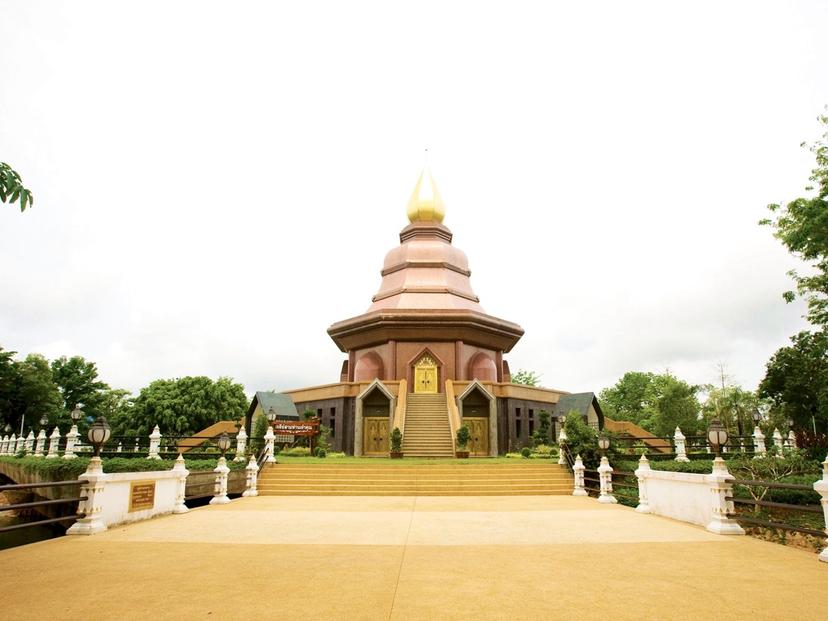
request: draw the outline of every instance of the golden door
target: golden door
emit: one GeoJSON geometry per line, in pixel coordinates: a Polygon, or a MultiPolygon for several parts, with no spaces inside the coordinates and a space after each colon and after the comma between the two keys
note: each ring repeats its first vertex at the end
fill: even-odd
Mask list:
{"type": "Polygon", "coordinates": [[[438,393],[437,378],[437,366],[417,366],[415,369],[414,393],[438,393]]]}
{"type": "Polygon", "coordinates": [[[389,424],[388,418],[370,417],[363,418],[364,434],[363,442],[365,456],[381,456],[388,455],[389,451],[389,436],[388,434],[389,424]]]}
{"type": "Polygon", "coordinates": [[[464,417],[462,423],[469,427],[470,434],[469,451],[471,456],[488,456],[489,452],[489,422],[488,418],[464,417]]]}

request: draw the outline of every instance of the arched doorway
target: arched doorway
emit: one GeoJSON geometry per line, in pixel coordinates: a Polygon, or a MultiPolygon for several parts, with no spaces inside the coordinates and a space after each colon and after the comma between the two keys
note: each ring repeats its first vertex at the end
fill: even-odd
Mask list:
{"type": "Polygon", "coordinates": [[[433,394],[438,392],[438,366],[435,360],[429,354],[425,354],[414,364],[414,381],[413,383],[414,393],[433,394]]]}
{"type": "Polygon", "coordinates": [[[496,400],[476,378],[467,387],[457,398],[457,402],[462,423],[468,427],[470,432],[470,440],[469,449],[471,457],[497,456],[497,423],[496,400]]]}

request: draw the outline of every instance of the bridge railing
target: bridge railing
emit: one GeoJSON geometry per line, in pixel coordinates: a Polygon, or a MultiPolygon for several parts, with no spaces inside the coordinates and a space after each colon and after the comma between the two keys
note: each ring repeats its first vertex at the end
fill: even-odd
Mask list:
{"type": "MultiPolygon", "coordinates": [[[[15,503],[0,505],[0,512],[14,510],[39,509],[45,507],[53,507],[63,505],[74,505],[79,506],[80,502],[87,500],[86,496],[78,495],[73,497],[52,499],[15,503]]],[[[76,479],[68,481],[54,481],[35,483],[0,485],[0,492],[14,492],[48,488],[73,487],[80,488],[82,481],[76,479]]],[[[79,518],[85,514],[76,511],[75,515],[70,515],[24,522],[8,526],[0,527],[0,533],[31,527],[50,524],[63,523],[67,529],[79,518]]]]}

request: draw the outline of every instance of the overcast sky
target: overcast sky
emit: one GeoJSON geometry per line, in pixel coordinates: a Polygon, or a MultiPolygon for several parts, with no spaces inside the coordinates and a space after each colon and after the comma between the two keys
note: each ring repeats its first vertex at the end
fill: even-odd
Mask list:
{"type": "Polygon", "coordinates": [[[58,2],[2,0],[0,26],[0,159],[16,168],[36,197],[32,211],[0,205],[0,347],[23,354],[81,355],[96,362],[105,382],[136,391],[155,378],[189,375],[232,376],[250,391],[338,382],[342,354],[325,333],[331,323],[365,312],[379,286],[382,261],[406,222],[405,207],[427,149],[456,245],[469,255],[473,286],[486,312],[521,324],[527,334],[507,357],[512,369],[535,369],[546,386],[570,391],[601,390],[630,370],[670,371],[695,384],[714,380],[721,361],[739,383],[754,389],[771,354],[804,326],[802,306],[785,304],[780,294],[791,286],[785,272],[798,264],[757,220],[766,216],[765,204],[801,195],[815,160],[800,144],[820,135],[816,117],[828,101],[828,2],[440,2],[58,2]]]}

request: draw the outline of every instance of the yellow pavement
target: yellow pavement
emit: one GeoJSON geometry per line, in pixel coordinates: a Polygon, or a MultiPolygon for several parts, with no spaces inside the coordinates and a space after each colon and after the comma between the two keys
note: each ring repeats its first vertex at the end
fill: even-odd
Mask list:
{"type": "Polygon", "coordinates": [[[719,537],[697,527],[582,498],[551,496],[545,497],[267,497],[238,499],[225,506],[198,508],[185,515],[164,517],[119,528],[92,537],[65,537],[0,552],[0,617],[7,619],[492,619],[728,619],[828,619],[828,564],[819,562],[815,554],[745,537],[719,537]]]}

